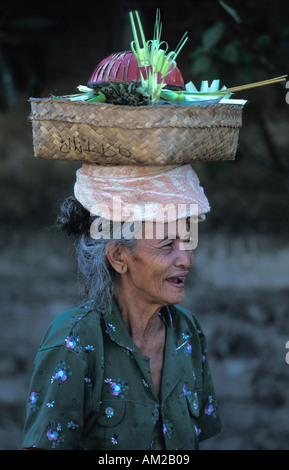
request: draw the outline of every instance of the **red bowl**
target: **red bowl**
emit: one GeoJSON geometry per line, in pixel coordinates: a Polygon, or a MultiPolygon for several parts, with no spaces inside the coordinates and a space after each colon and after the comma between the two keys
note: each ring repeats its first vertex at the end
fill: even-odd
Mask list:
{"type": "MultiPolygon", "coordinates": [[[[145,72],[144,68],[140,68],[134,55],[131,51],[113,53],[101,61],[96,67],[89,78],[88,85],[90,87],[95,87],[104,82],[113,81],[133,81],[140,82],[140,70],[145,78],[145,72]]],[[[166,76],[165,84],[179,87],[184,87],[184,81],[180,69],[171,67],[172,71],[166,76]]]]}

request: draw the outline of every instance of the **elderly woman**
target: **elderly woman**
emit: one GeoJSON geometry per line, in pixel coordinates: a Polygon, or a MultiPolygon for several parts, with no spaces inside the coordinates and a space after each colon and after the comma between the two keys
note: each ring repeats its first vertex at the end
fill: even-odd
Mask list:
{"type": "Polygon", "coordinates": [[[188,201],[198,204],[198,214],[201,219],[209,209],[207,200],[191,167],[151,169],[144,176],[141,169],[135,169],[132,178],[128,178],[127,170],[107,168],[106,182],[111,185],[107,192],[101,167],[86,165],[78,173],[74,197],[68,198],[63,205],[59,222],[65,233],[78,235],[77,254],[79,269],[86,291],[86,301],[80,306],[60,315],[49,327],[43,339],[36,357],[29,395],[27,417],[24,433],[23,448],[116,450],[151,449],[182,450],[197,449],[199,441],[210,438],[219,432],[221,427],[208,363],[206,338],[196,318],[188,311],[178,305],[183,300],[185,280],[194,263],[194,252],[187,244],[189,234],[181,228],[181,220],[188,216],[188,212],[180,214],[180,207],[188,201]],[[111,235],[105,238],[92,236],[93,224],[101,219],[91,216],[92,207],[97,202],[109,204],[118,191],[126,201],[165,201],[165,197],[179,205],[179,215],[175,216],[175,234],[170,233],[171,222],[167,218],[163,225],[164,232],[161,238],[156,229],[157,223],[153,221],[149,238],[144,228],[146,220],[140,216],[141,232],[139,236],[113,238],[113,221],[117,220],[122,227],[125,221],[115,214],[110,221],[111,235]]]}

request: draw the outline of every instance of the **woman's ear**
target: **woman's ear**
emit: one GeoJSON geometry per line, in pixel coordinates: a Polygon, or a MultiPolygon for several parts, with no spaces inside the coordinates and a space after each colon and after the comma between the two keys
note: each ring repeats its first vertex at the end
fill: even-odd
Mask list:
{"type": "Polygon", "coordinates": [[[124,274],[127,270],[127,251],[125,247],[119,242],[110,241],[106,246],[105,251],[106,256],[110,263],[117,273],[122,274],[124,274]]]}

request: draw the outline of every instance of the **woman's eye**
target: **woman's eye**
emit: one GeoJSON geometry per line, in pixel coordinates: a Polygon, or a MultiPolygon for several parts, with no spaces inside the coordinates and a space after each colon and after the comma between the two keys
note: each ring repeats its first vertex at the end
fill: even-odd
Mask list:
{"type": "Polygon", "coordinates": [[[174,241],[171,240],[167,241],[164,245],[163,243],[162,248],[165,248],[172,247],[173,243],[173,242],[174,241]]]}

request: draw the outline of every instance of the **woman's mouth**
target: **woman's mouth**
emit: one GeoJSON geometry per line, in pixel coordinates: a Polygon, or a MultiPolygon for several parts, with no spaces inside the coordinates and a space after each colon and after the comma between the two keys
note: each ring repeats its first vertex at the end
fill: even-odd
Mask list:
{"type": "Polygon", "coordinates": [[[173,287],[175,287],[179,289],[183,289],[184,287],[185,277],[186,279],[187,274],[184,274],[180,275],[172,276],[166,279],[167,282],[173,287]]]}

